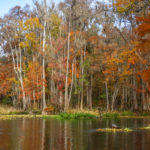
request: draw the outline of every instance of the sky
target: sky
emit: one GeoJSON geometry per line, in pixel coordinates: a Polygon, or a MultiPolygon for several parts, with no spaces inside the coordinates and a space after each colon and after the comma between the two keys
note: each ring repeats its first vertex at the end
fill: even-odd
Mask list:
{"type": "MultiPolygon", "coordinates": [[[[21,6],[22,7],[26,5],[27,4],[31,6],[33,5],[33,4],[32,0],[0,0],[0,17],[1,17],[7,13],[8,13],[9,10],[13,7],[17,5],[21,6]]],[[[53,0],[53,2],[59,3],[59,2],[63,0],[53,0]]],[[[51,0],[47,0],[47,2],[49,1],[51,0]]]]}

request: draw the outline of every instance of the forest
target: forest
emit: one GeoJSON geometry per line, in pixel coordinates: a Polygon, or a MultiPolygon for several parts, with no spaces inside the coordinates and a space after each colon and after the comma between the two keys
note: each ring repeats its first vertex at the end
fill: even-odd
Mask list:
{"type": "Polygon", "coordinates": [[[46,0],[41,1],[33,0],[34,5],[32,8],[28,5],[22,8],[18,6],[13,7],[6,15],[0,18],[0,103],[24,110],[39,110],[43,111],[50,106],[65,111],[71,108],[78,109],[89,109],[98,108],[101,110],[107,110],[112,111],[117,110],[150,111],[150,0],[66,0],[56,5],[53,3],[49,4],[46,0]]]}

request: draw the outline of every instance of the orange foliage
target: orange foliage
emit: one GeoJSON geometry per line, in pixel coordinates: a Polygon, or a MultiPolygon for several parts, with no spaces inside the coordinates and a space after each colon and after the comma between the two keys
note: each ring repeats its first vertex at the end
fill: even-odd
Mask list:
{"type": "Polygon", "coordinates": [[[46,82],[42,80],[42,67],[38,64],[40,63],[34,62],[36,63],[29,62],[29,68],[28,66],[27,76],[24,80],[24,84],[26,96],[30,97],[31,100],[39,100],[41,98],[42,92],[42,88],[43,82],[45,82],[45,86],[46,86],[46,82]]]}
{"type": "Polygon", "coordinates": [[[4,94],[2,95],[8,94],[8,93],[12,86],[13,82],[13,79],[12,81],[13,77],[13,75],[12,71],[13,73],[12,69],[13,69],[11,64],[7,64],[4,62],[0,62],[0,88],[1,86],[0,90],[0,94],[4,94]]]}

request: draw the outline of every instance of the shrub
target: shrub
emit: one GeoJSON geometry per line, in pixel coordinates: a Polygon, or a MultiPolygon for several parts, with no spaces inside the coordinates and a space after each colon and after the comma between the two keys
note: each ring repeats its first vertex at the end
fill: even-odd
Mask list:
{"type": "Polygon", "coordinates": [[[74,119],[91,119],[96,117],[96,116],[91,114],[85,113],[73,113],[75,114],[67,113],[62,113],[59,115],[61,119],[67,120],[74,119]]]}

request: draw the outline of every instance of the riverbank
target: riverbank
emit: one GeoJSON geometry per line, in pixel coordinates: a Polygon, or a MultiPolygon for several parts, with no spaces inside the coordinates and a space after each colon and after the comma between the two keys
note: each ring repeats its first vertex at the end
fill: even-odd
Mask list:
{"type": "Polygon", "coordinates": [[[40,111],[21,111],[12,107],[4,106],[0,106],[0,120],[20,118],[47,118],[60,119],[64,120],[81,119],[85,119],[102,118],[114,119],[117,118],[150,118],[150,112],[143,112],[135,113],[131,111],[113,111],[115,112],[107,111],[102,111],[100,112],[96,109],[90,110],[86,109],[82,110],[75,109],[71,109],[65,112],[60,113],[56,114],[42,115],[40,111]]]}
{"type": "Polygon", "coordinates": [[[150,112],[133,112],[129,110],[130,111],[112,111],[114,112],[110,111],[104,111],[100,112],[100,117],[103,118],[142,118],[146,117],[150,118],[150,112]]]}
{"type": "Polygon", "coordinates": [[[75,119],[91,119],[99,117],[99,113],[98,110],[83,110],[71,109],[65,112],[53,114],[54,113],[47,115],[42,115],[40,111],[36,110],[35,112],[35,110],[31,111],[21,111],[16,109],[12,107],[4,106],[0,106],[0,120],[4,120],[20,118],[42,118],[46,119],[50,118],[55,119],[70,120],[75,119]]]}
{"type": "Polygon", "coordinates": [[[77,113],[73,114],[65,113],[60,113],[62,114],[54,115],[33,115],[29,114],[21,115],[20,114],[16,115],[0,115],[0,120],[9,120],[13,119],[26,118],[38,118],[47,119],[51,119],[66,120],[72,120],[87,119],[92,119],[97,118],[97,116],[89,114],[83,113],[77,113]]]}

